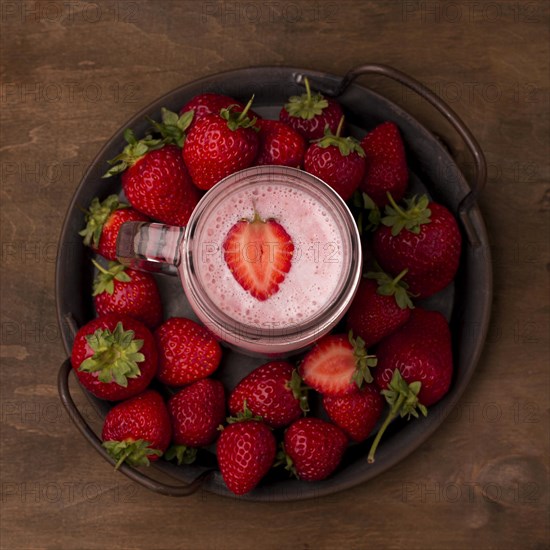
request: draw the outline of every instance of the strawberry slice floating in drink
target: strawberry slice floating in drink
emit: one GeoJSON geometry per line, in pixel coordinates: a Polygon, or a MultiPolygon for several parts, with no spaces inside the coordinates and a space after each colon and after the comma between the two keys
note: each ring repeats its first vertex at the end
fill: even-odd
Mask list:
{"type": "Polygon", "coordinates": [[[256,299],[263,301],[269,298],[279,290],[279,286],[284,280],[291,267],[294,250],[294,245],[291,238],[282,225],[273,219],[263,220],[256,211],[252,220],[242,219],[232,226],[223,244],[224,258],[226,263],[237,282],[256,299]]]}

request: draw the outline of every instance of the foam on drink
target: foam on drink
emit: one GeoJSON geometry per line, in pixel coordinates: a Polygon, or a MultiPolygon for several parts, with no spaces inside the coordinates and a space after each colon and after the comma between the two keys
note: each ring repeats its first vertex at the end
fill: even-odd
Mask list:
{"type": "Polygon", "coordinates": [[[233,319],[243,324],[255,327],[282,328],[307,322],[330,304],[334,299],[347,267],[345,259],[349,254],[347,241],[343,238],[341,226],[330,211],[314,196],[289,184],[278,182],[244,188],[237,192],[227,194],[215,207],[195,237],[194,250],[196,274],[201,285],[212,302],[233,319]],[[242,218],[252,219],[255,209],[263,219],[274,218],[282,225],[292,239],[295,249],[291,267],[277,293],[261,302],[252,296],[235,280],[224,259],[223,243],[231,227],[242,218]]]}

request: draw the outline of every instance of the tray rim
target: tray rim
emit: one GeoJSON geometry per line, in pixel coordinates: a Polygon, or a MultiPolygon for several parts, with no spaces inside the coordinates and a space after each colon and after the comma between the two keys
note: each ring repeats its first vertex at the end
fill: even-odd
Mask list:
{"type": "MultiPolygon", "coordinates": [[[[353,487],[370,479],[394,466],[415,450],[432,435],[455,406],[468,386],[479,361],[487,335],[491,311],[492,287],[492,267],[487,232],[479,206],[474,202],[469,212],[480,236],[481,246],[477,248],[478,262],[483,263],[483,271],[486,276],[484,294],[484,315],[480,323],[480,333],[476,341],[470,361],[471,365],[463,379],[461,391],[450,392],[443,401],[429,409],[437,411],[426,419],[414,420],[422,429],[410,430],[401,429],[405,434],[389,439],[385,447],[396,443],[395,439],[410,439],[410,433],[415,431],[413,439],[406,444],[406,452],[399,452],[384,461],[382,467],[378,461],[370,467],[370,472],[358,478],[338,483],[337,487],[325,481],[312,484],[298,481],[303,490],[291,495],[273,493],[269,485],[238,498],[245,500],[264,501],[288,501],[320,497],[353,487]]],[[[305,74],[313,77],[337,81],[342,78],[335,74],[289,66],[260,65],[232,69],[208,75],[183,84],[155,99],[141,109],[116,130],[93,158],[75,189],[65,215],[58,242],[58,251],[55,274],[55,290],[57,318],[65,351],[69,357],[72,337],[61,309],[60,298],[62,287],[61,251],[69,236],[69,228],[71,215],[77,205],[79,196],[94,168],[114,142],[121,139],[124,128],[133,127],[158,108],[162,103],[194,86],[213,84],[213,88],[223,77],[243,75],[259,71],[266,71],[274,74],[281,73],[294,77],[299,74],[305,74]]],[[[386,105],[397,116],[406,118],[429,139],[436,140],[435,136],[409,112],[385,97],[361,84],[353,82],[349,87],[358,89],[363,93],[370,94],[386,105]]],[[[218,478],[204,484],[204,488],[216,494],[236,498],[223,485],[218,478]]],[[[463,173],[450,154],[441,143],[437,143],[441,150],[442,157],[456,169],[460,183],[469,188],[463,173]]],[[[167,462],[154,464],[155,468],[174,478],[173,468],[179,468],[167,462]]],[[[83,392],[97,410],[91,395],[81,386],[83,392]]],[[[468,242],[464,242],[463,255],[470,246],[468,242]]],[[[186,476],[177,475],[176,479],[184,479],[186,476]]]]}

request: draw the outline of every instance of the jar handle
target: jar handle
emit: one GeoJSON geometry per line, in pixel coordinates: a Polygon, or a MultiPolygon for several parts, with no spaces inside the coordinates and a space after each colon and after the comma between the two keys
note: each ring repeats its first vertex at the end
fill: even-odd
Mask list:
{"type": "Polygon", "coordinates": [[[177,268],[181,261],[181,245],[184,238],[185,228],[170,226],[158,223],[136,222],[126,222],[121,225],[117,238],[116,247],[116,254],[118,259],[122,264],[135,269],[165,273],[172,275],[177,274],[177,268]]]}

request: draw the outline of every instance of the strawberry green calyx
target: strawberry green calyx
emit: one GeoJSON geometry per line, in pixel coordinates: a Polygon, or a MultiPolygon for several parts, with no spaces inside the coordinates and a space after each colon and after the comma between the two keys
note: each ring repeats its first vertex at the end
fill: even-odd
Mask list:
{"type": "Polygon", "coordinates": [[[427,408],[419,402],[417,397],[421,387],[421,381],[416,381],[408,384],[402,377],[398,369],[395,370],[387,389],[381,392],[390,406],[390,410],[388,415],[379,430],[373,442],[368,455],[368,462],[373,463],[375,459],[375,453],[379,443],[385,431],[390,424],[398,415],[402,418],[406,416],[408,421],[411,416],[419,418],[418,410],[423,416],[427,416],[427,408]]]}
{"type": "Polygon", "coordinates": [[[359,389],[364,382],[369,384],[373,382],[373,378],[369,368],[377,367],[376,366],[378,362],[376,356],[368,354],[365,346],[365,342],[361,337],[353,338],[353,331],[349,331],[348,337],[351,345],[353,346],[356,365],[356,369],[353,375],[352,379],[356,384],[359,389]]]}
{"type": "Polygon", "coordinates": [[[299,479],[294,463],[290,456],[286,452],[284,442],[280,442],[280,447],[276,455],[273,467],[276,467],[284,465],[285,470],[289,472],[290,476],[299,479]]]}
{"type": "Polygon", "coordinates": [[[367,272],[366,277],[370,279],[375,279],[378,285],[377,294],[384,296],[393,296],[398,306],[402,309],[414,309],[414,306],[410,298],[411,295],[408,291],[408,285],[401,279],[408,273],[408,269],[404,269],[398,276],[393,279],[383,271],[371,272],[367,272]]]}
{"type": "Polygon", "coordinates": [[[141,374],[138,363],[145,361],[145,356],[139,352],[143,345],[143,340],[134,339],[135,333],[131,330],[125,331],[120,321],[113,332],[107,329],[98,329],[91,335],[86,336],[87,343],[94,352],[93,356],[89,357],[80,364],[79,371],[98,374],[99,381],[107,383],[114,382],[123,387],[127,387],[129,378],[136,378],[141,374]]]}
{"type": "Polygon", "coordinates": [[[356,220],[359,232],[362,236],[364,232],[374,232],[380,224],[381,220],[381,215],[379,207],[374,202],[366,193],[356,190],[352,198],[353,206],[359,210],[356,220]]]}
{"type": "Polygon", "coordinates": [[[178,465],[186,464],[187,465],[192,463],[195,461],[197,453],[197,449],[183,445],[173,445],[165,452],[164,457],[168,460],[176,459],[178,465]]]}
{"type": "Polygon", "coordinates": [[[286,383],[286,387],[292,391],[294,398],[298,400],[300,404],[300,407],[304,415],[310,410],[308,402],[307,389],[303,383],[302,379],[298,372],[296,368],[292,372],[291,379],[286,383]]]}
{"type": "Polygon", "coordinates": [[[176,113],[169,110],[163,107],[161,110],[161,118],[162,122],[158,122],[148,117],[147,120],[151,123],[153,130],[159,133],[162,137],[165,144],[174,144],[180,147],[183,147],[187,130],[191,124],[194,116],[194,112],[193,110],[185,112],[180,116],[176,113]]]}
{"type": "Polygon", "coordinates": [[[422,195],[419,199],[415,196],[410,199],[405,199],[406,209],[403,209],[398,206],[389,192],[386,194],[391,205],[387,205],[385,211],[386,216],[382,218],[382,224],[391,228],[392,237],[398,235],[402,229],[406,229],[414,234],[419,234],[422,225],[430,223],[431,210],[428,208],[429,200],[428,195],[422,195]]]}
{"type": "Polygon", "coordinates": [[[249,420],[259,421],[263,421],[263,417],[253,414],[248,407],[245,399],[243,402],[243,410],[238,412],[236,416],[231,416],[226,418],[227,423],[230,424],[241,422],[249,420]]]}
{"type": "Polygon", "coordinates": [[[101,178],[107,178],[119,174],[139,161],[148,152],[160,149],[166,144],[165,140],[157,139],[153,139],[150,134],[138,141],[133,131],[129,128],[124,131],[124,137],[128,144],[124,149],[122,153],[107,162],[113,166],[101,178]]]}
{"type": "Polygon", "coordinates": [[[149,447],[150,442],[140,439],[136,440],[128,439],[123,441],[106,441],[101,444],[113,459],[117,461],[114,469],[118,469],[123,462],[127,462],[130,466],[150,466],[149,456],[162,456],[162,451],[155,449],[149,447]]]}
{"type": "Polygon", "coordinates": [[[328,106],[328,102],[321,93],[312,94],[311,91],[309,81],[306,76],[304,80],[306,89],[306,93],[296,96],[290,97],[288,102],[285,104],[285,108],[290,116],[299,117],[305,120],[311,120],[316,116],[321,115],[323,110],[328,106]]]}
{"type": "Polygon", "coordinates": [[[86,225],[84,229],[79,232],[80,236],[84,237],[83,241],[86,246],[93,246],[98,247],[103,227],[114,211],[124,208],[129,208],[129,205],[120,202],[118,196],[113,194],[109,196],[102,202],[96,196],[92,201],[88,210],[85,211],[85,219],[86,225]]]}
{"type": "Polygon", "coordinates": [[[250,118],[247,113],[249,111],[254,99],[254,94],[240,113],[234,110],[239,105],[231,105],[226,108],[221,109],[220,116],[227,121],[227,124],[230,130],[235,131],[240,128],[251,128],[259,132],[259,128],[255,126],[258,118],[254,117],[250,118]]]}
{"type": "Polygon", "coordinates": [[[93,282],[93,290],[92,297],[105,292],[112,295],[114,291],[114,280],[121,282],[131,282],[131,278],[125,271],[125,266],[124,266],[118,262],[113,261],[109,262],[107,270],[92,258],[93,265],[98,269],[98,273],[93,282]]]}
{"type": "Polygon", "coordinates": [[[251,224],[256,223],[265,223],[268,221],[263,219],[254,206],[253,214],[252,218],[248,218],[244,217],[239,220],[242,221],[247,222],[251,224]]]}
{"type": "Polygon", "coordinates": [[[324,133],[324,137],[312,141],[312,143],[316,143],[319,147],[324,148],[331,146],[338,147],[340,154],[345,157],[349,156],[352,152],[356,152],[361,157],[365,157],[364,151],[358,140],[351,136],[345,137],[341,137],[341,133],[344,121],[344,117],[341,117],[336,133],[337,134],[332,133],[328,125],[325,126],[324,133]]]}

